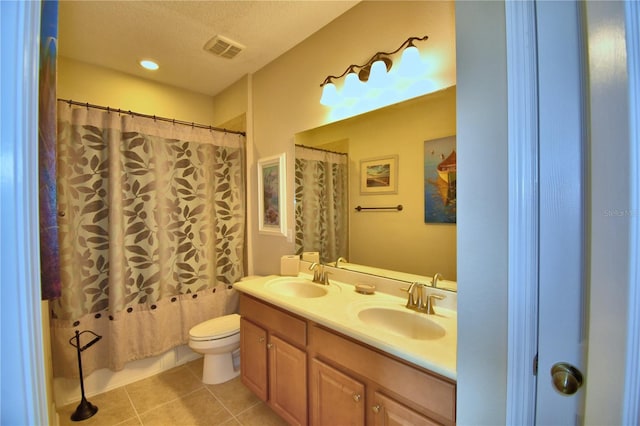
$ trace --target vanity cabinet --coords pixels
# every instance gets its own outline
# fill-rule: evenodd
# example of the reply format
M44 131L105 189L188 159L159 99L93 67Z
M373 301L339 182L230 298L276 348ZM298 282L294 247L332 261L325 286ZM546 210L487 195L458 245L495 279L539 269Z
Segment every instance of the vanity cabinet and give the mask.
M364 404L354 404L364 411L365 421L361 423L353 423L345 422L344 424L391 425L455 425L455 413L456 383L450 380L436 375L321 326L312 323L309 327L309 343L307 351L312 361L310 394L312 425L329 425L333 424L316 417L317 412L333 408L340 411L344 411L346 418L351 418L356 409L350 400L356 399ZM338 404L333 400L337 395L327 396L317 381L327 381L331 379L340 384L362 384L364 390L352 391L347 385L343 388L348 390ZM324 364L320 373L313 373L316 362ZM331 376L321 372L332 370ZM361 396L355 399L356 394Z
M317 359L312 359L310 372L311 420L311 425L365 425L365 388L364 384Z
M375 392L371 406L373 414L373 426L409 425L436 426L440 424L432 421L426 417L389 397L379 392Z
M249 297L242 295L240 300L241 328L241 381L260 398L269 404L271 408L291 425L307 425L307 356L304 349L306 345L306 321Z
M242 293L240 297L241 331L241 372L242 382L268 404L290 424L310 424L315 426L356 425L378 426L386 425L455 425L456 382L452 381L306 319Z
M267 331L242 317L240 326L241 352L241 380L251 391L264 401L268 399L267 344Z

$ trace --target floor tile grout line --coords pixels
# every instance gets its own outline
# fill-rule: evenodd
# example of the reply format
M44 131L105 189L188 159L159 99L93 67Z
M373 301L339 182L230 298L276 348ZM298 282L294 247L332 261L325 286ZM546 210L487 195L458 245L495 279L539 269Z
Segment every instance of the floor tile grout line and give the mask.
M239 416L243 414L263 403L263 401L259 400L258 401L251 405L240 411L235 415L233 415L233 418L242 426L245 424L239 419Z
M258 399L255 403L251 404L234 414L224 403L221 398L218 397L209 386L204 386L214 397L231 416L235 420L241 425L243 425L239 418L239 416L260 405L263 401Z
M221 398L220 398L214 393L210 387L205 385L205 389L212 395L229 414L231 417L231 419L235 419L239 424L240 422L233 413L224 403Z
M137 418L140 425L143 425L143 423L139 413L127 389L126 385L124 386L122 386L122 387L126 394L130 404L134 411L136 418Z
M197 388L186 393L180 395L172 399L163 402L158 404L139 414L139 417L153 411L158 409L166 405L183 399L201 390L206 386L201 386ZM141 418L140 419L141 424L143 424ZM135 410L135 405L132 401L132 405L134 405ZM135 412L138 412L137 408Z

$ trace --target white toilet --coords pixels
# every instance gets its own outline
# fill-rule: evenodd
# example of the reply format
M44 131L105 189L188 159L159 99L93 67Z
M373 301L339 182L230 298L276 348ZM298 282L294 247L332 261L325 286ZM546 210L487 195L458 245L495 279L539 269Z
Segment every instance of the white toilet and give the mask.
M240 314L231 314L205 321L191 328L189 332L189 347L194 351L204 355L204 364L202 382L206 384L219 384L230 380L238 376L240 372L239 363L240 331Z

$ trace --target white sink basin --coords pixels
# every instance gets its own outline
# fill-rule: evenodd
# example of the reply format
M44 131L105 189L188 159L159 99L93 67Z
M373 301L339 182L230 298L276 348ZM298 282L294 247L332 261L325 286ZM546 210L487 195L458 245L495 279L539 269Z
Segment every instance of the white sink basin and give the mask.
M443 327L432 320L424 313L419 313L408 310L393 309L386 307L368 307L360 310L357 314L358 319L367 325L398 335L412 339L419 340L432 340L440 338L445 335L445 330Z
M303 298L315 298L325 296L328 292L328 286L316 284L309 280L303 278L289 277L282 277L271 280L264 285L268 290L283 296Z

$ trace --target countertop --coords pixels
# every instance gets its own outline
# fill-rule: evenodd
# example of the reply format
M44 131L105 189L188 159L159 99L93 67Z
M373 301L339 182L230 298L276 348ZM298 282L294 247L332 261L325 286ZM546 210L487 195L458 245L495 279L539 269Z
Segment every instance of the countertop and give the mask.
M322 297L306 298L282 295L269 289L268 283L274 280L301 279L311 280L311 275L301 273L296 277L283 277L276 275L246 279L234 284L234 289L279 307L402 359L450 379L456 380L457 311L435 306L436 315L428 315L410 310L405 307L406 299L378 291L372 295L364 295L356 292L354 285L333 280L327 288L328 293ZM380 307L407 312L419 316L425 316L445 329L444 336L428 340L414 339L361 322L357 313L363 307Z

